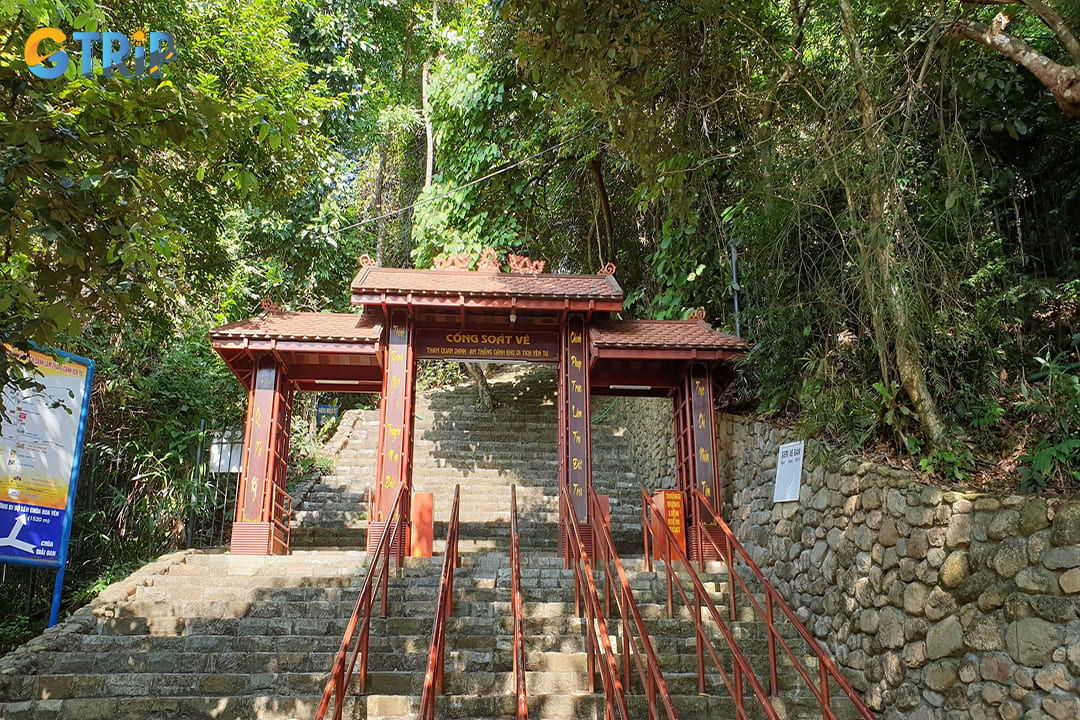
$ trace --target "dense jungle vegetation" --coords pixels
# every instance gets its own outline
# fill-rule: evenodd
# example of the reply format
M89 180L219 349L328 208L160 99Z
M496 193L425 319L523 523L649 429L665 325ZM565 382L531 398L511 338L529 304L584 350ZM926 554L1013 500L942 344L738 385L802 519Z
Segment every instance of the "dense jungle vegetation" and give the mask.
M68 605L84 601L109 580L182 540L190 507L209 480L192 472L200 426L227 427L242 422L243 392L204 339L209 327L254 315L265 297L290 310L345 310L358 254L369 253L384 265L429 267L435 255L495 249L544 259L552 272L593 272L614 261L630 316L682 317L701 305L716 328L740 332L756 346L728 403L789 421L840 446L871 450L954 483L1073 494L1080 481L1080 0L883 3L874 0L700 1L500 0L77 1L5 0L0 11L0 287L0 382L30 385L15 351L33 341L91 357L97 367L66 592ZM82 78L74 62L65 77L46 81L29 74L22 50L30 32L47 25L74 30L169 30L180 50L159 79ZM0 649L40 627L47 611L52 572L7 568L1 588ZM307 423L297 423L294 447L310 457L314 443Z

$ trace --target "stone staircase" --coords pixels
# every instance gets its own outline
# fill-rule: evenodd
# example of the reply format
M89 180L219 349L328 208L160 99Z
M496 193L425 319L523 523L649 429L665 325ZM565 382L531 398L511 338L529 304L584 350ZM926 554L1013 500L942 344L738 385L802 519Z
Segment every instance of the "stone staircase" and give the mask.
M0 660L0 716L7 720L193 718L281 720L312 717L358 591L366 561L361 551L296 551L289 557L257 558L191 551L165 557L111 588L64 623ZM513 718L509 559L503 552L464 552L455 576L454 613L447 630L446 695L437 700L437 718ZM604 696L588 692L584 621L573 614L573 577L559 559L543 551L524 549L522 574L526 627L526 662L530 717L557 720L603 719ZM439 571L438 560L409 559L390 579L388 618L372 620L367 695L360 695L355 676L343 716L355 719L403 720L416 717L426 664ZM702 696L697 691L695 643L688 611L679 609L674 619L666 619L663 574L642 571L639 560L627 560L628 576L681 718L721 718L733 713L733 703L713 672ZM763 629L745 615L732 629L755 664L763 667L767 651ZM820 717L803 689L778 700L788 718ZM635 675L628 697L634 717L643 716L646 703ZM727 592L724 573L715 571L707 587L718 606ZM612 646L621 648L621 624L609 620ZM790 668L782 676L782 687L793 688L795 677ZM727 664L728 652L717 653Z
M462 537L480 538L484 527L507 528L509 524L509 485L517 484L522 542L535 547L556 548L557 536L550 527L558 522L557 381L554 366L510 366L489 381L495 408L490 414L475 410L475 391L471 385L419 393L415 403L413 478L415 491L434 493L435 538L444 533L456 482L461 484ZM296 499L292 537L292 547L364 548L367 520L366 496L375 476L378 436L378 410L348 411L330 444L336 449L334 474L320 479ZM602 415L614 398L595 398L593 402L592 448L594 487L610 498L612 531L620 550L632 551L640 547L640 489L644 483L631 466L629 442L623 429ZM497 544L490 547L507 548L504 532Z
M61 624L0 659L0 719L140 720L196 718L279 720L312 718L365 572L363 499L374 465L378 412L348 414L336 442L336 472L309 486L294 518L294 546L291 556L262 558L192 550L165 556L108 589ZM599 720L605 717L604 695L588 691L585 621L574 616L573 575L554 554L557 522L554 376L545 370L507 373L491 383L497 406L493 417L474 412L470 388L423 394L417 405L416 489L435 492L436 558L408 560L390 575L388 618L372 620L367 694L361 695L355 676L343 715L354 720L400 720L416 718L431 634L445 522L455 481L461 483L461 566L455 571L454 610L447 632L446 695L438 699L436 717L483 720L514 717L509 552L509 484L518 484L530 718L549 720ZM682 719L734 717L734 704L714 672L709 672L705 694L698 693L693 622L677 600L676 618L667 619L663 572L645 572L640 556L639 481L630 470L624 437L601 421L594 425L595 473L599 491L611 493L612 516L630 583ZM785 719L822 717L789 664L781 663L781 697L773 701ZM767 634L744 610L731 628L762 677L767 677ZM711 597L722 611L726 607L727 579L722 567L713 564L704 578ZM628 697L633 717L646 717L645 701L635 674ZM621 623L609 621L613 648L621 648ZM846 703L837 698L838 717L851 717ZM716 641L717 653L729 668L729 653Z
M375 476L378 439L379 411L375 410L351 410L344 413L337 431L324 450L330 449L334 457L334 473L321 477L299 493L294 500L296 507L293 512L290 543L293 548L329 547L338 548L364 548L367 524L367 494Z

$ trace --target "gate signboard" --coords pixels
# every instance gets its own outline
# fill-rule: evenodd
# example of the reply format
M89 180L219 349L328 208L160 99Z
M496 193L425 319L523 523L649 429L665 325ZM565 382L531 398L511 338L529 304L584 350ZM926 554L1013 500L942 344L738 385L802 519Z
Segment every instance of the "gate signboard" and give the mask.
M534 362L559 362L559 337L556 332L544 331L482 332L435 329L417 329L415 345L418 359L443 359L469 361L482 360L501 362L525 361Z
M589 401L586 360L588 350L584 334L584 324L579 316L568 321L566 359L567 397L567 426L569 434L568 471L568 485L574 510L579 522L588 522L588 496L587 489L591 484L590 470Z
M0 562L56 568L57 574L49 626L58 620L59 605L88 408L93 365L92 361L65 353L48 353L32 350L27 356L40 374L34 380L44 388L37 390L20 390L9 387L3 390L4 417L0 417Z

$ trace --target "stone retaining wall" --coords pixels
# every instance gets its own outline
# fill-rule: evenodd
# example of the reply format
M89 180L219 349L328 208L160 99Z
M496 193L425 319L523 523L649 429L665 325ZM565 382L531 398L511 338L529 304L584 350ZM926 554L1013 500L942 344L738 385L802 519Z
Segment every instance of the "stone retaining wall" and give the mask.
M620 397L599 423L612 423L626 428L633 468L649 489L676 488L674 436L672 400L664 398ZM594 401L593 410L595 419L599 405ZM610 401L605 398L600 398L605 408Z
M732 498L725 512L742 543L872 707L884 718L1006 720L1049 718L1060 720L1080 718L1080 504L1048 503L1042 498L952 492L919 483L914 474L851 458L819 465L806 460L799 501L773 505L772 494L778 444L795 439L792 433L763 423L721 413L718 417L719 461Z
M806 458L799 502L772 503L778 445L797 439L793 432L744 417L718 413L718 458L726 498L723 514L754 559L868 702L884 718L1004 720L1080 720L1080 505L1027 496L960 493L924 484L913 473L850 457L817 464ZM612 412L625 427L640 475L656 479L652 487L675 487L671 401L623 398Z

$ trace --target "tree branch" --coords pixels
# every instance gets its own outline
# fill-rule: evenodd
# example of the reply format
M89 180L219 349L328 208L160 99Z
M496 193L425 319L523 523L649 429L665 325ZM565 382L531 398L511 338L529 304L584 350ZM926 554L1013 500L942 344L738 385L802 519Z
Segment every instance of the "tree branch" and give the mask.
M1064 112L1071 117L1080 117L1080 72L1077 67L1060 65L1034 49L1022 40L1003 31L996 31L984 23L960 18L947 22L946 31L956 37L973 41L999 52L1030 71L1053 95Z
M1067 52L1074 65L1080 65L1080 43L1065 22L1059 13L1041 0L1018 0L1036 13L1039 17L1054 33Z

